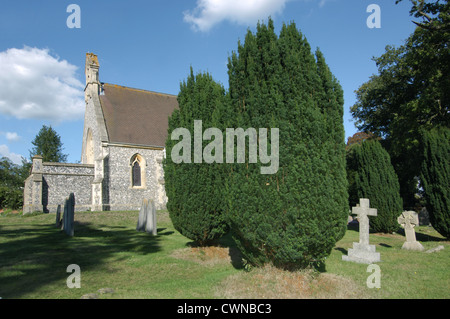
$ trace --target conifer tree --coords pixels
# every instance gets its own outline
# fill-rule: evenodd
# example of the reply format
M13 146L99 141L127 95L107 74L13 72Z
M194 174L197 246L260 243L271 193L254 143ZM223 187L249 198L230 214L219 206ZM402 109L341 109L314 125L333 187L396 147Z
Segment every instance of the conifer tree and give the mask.
M30 159L32 163L33 156L38 155L43 156L43 161L48 162L66 162L68 155L63 153L63 145L60 137L56 131L50 126L43 125L39 132L31 143L35 146L30 151Z
M169 132L166 144L166 158L164 162L165 184L166 193L168 198L167 208L174 227L183 235L201 245L206 245L228 232L228 227L224 220L224 196L223 191L224 177L221 172L224 168L221 163L195 163L194 136L194 121L199 120L204 128L222 128L220 121L224 118L223 112L226 94L223 87L214 81L208 73L194 74L191 67L191 72L187 80L181 83L178 98L179 110L175 110L169 120ZM188 147L181 150L173 150L180 140L172 140L171 134L178 128L185 128L189 131L190 139L187 143ZM189 160L177 163L172 160L178 155L185 156ZM212 155L220 151L220 147L210 151ZM209 143L203 142L200 148L203 153L203 148ZM216 140L223 137L215 136Z
M382 146L380 142L376 140L366 140L360 145L355 145L350 152L354 152L350 155L349 164L349 175L351 175L354 181L353 190L356 194L351 194L350 198L355 201L359 201L359 198L368 198L370 201L370 206L377 209L377 216L370 218L370 226L375 232L392 233L398 229L398 224L397 219L403 211L403 202L400 196L400 188L397 176L391 163L389 154ZM350 205L354 206L358 203L353 201Z
M244 44L239 43L237 52L233 52L229 59L229 90L233 111L235 115L234 127L279 129L279 168L277 173L270 175L262 175L260 169L263 164L232 164L227 180L228 218L234 237L246 261L252 265L261 265L269 262L281 268L299 268L324 259L344 233L348 214L347 187L345 172L345 150L343 124L343 99L341 87L328 68L320 51L314 56L307 41L294 24L283 25L279 38L275 33L273 22L270 18L267 25L258 23L256 35L248 31ZM269 152L274 147L269 136Z
M423 157L421 177L421 181L424 191L426 202L426 206L430 216L430 221L433 226L443 237L450 238L450 129L446 127L442 127L427 131L422 132L422 141Z

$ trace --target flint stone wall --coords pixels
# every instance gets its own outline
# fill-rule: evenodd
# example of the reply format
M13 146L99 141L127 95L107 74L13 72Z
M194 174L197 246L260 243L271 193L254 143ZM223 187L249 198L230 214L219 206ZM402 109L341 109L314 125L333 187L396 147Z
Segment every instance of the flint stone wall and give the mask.
M103 202L106 210L116 211L127 210L139 210L141 206L143 198L154 198L157 209L164 209L167 201L163 181L163 172L162 163L163 151L159 150L128 147L119 147L108 145L108 155L104 161ZM142 187L133 187L131 177L131 160L136 154L140 155L145 161L143 169L145 170L145 176L142 181Z
M74 193L76 201L75 206L75 211L88 211L91 207L91 197L92 192L91 184L94 178L94 165L59 163L43 163L39 160L33 160L33 166L31 174L25 182L24 193L24 205L23 210L25 214L39 211L47 213L56 213L58 205L64 205L65 200L70 193Z
M75 211L89 211L91 207L91 198L92 190L91 186L94 176L94 165L78 164L44 163L43 168L43 194L42 200L45 211L55 213L59 204L63 204L70 193L74 193L75 197Z

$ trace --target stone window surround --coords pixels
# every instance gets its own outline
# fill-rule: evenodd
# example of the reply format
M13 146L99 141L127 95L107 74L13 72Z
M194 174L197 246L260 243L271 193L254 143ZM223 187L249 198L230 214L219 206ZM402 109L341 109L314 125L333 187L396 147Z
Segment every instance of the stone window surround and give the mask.
M130 165L129 172L130 180L130 184L129 189L141 190L145 190L147 189L146 176L146 169L147 165L146 161L144 157L138 153L136 153L131 157L129 167ZM139 163L141 170L141 186L134 186L133 183L133 166L136 161Z

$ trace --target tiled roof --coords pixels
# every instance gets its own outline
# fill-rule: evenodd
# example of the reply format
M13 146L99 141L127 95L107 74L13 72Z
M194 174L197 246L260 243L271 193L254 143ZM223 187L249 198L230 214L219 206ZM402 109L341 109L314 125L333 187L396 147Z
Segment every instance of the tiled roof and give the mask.
M168 119L174 109L178 108L177 96L136 89L110 84L102 83L103 92L100 97L105 122L109 138L109 142L139 145L164 147L168 132Z

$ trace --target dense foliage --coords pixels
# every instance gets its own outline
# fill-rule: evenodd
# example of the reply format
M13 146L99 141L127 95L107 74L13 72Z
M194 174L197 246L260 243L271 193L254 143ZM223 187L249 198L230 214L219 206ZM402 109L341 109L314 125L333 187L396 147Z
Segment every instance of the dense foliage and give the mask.
M397 219L403 211L403 203L400 196L398 179L394 169L391 163L389 154L383 148L380 142L376 140L366 140L359 145L356 145L348 150L347 159L347 167L349 183L349 190L350 204L352 207L359 203L359 198L368 198L370 201L370 206L377 209L377 217L370 217L370 225L373 230L377 232L392 233L398 229L398 224Z
M293 23L282 27L279 37L274 32L273 20L269 20L268 25L258 24L256 35L248 31L244 44L239 44L238 49L229 59L229 78L231 103L234 116L233 127L279 129L279 145L274 144L270 129L268 133L268 155L279 147L279 167L277 173L268 175L261 174L261 168L266 164L232 164L228 180L228 219L236 241L247 262L253 265L261 265L269 262L281 268L298 268L324 259L344 233L348 214L347 187L345 168L345 151L343 121L343 95L341 87L330 71L320 50L313 54L307 41Z
M44 162L66 162L68 155L63 153L63 145L60 137L56 131L50 126L43 125L43 126L38 133L32 143L34 146L30 152L30 158L32 159L33 156L38 155L42 156Z
M424 159L422 165L421 180L426 201L426 206L429 213L431 223L438 232L446 238L450 238L450 128L437 128L432 130L423 132L422 147Z
M5 157L0 159L0 208L7 208L16 210L23 206L23 188L25 179L28 177L31 166L31 164L23 160L21 165L15 164L9 159Z
M175 228L183 235L201 245L206 245L225 234L228 230L224 215L225 208L224 191L224 168L221 163L194 163L196 156L203 157L203 149L207 143L202 141L199 147L201 154L195 154L194 135L194 120L201 120L203 128L221 128L222 115L225 101L225 90L221 85L215 82L209 74L200 74L194 75L191 67L191 73L187 80L181 84L180 92L178 96L179 110L175 110L169 120L169 134L166 144L166 151L167 157L164 163L166 194L168 198L167 208ZM179 135L172 138L172 133L180 128L184 128L188 130L191 138L185 149L175 149L182 139ZM177 163L175 159L176 156L184 156L188 160ZM217 140L223 136L216 136ZM203 139L203 130L200 138Z
M366 132L371 132L378 136L383 138L383 144L389 153L398 176L401 188L401 194L407 208L414 207L417 190L417 178L420 174L421 164L419 157L420 131L437 126L450 127L450 49L450 4L446 1L436 1L426 2L422 0L413 0L411 15L424 21L416 22L417 27L413 34L406 40L405 44L399 47L387 46L386 51L381 57L374 58L379 72L357 90L357 102L351 109L359 129Z

